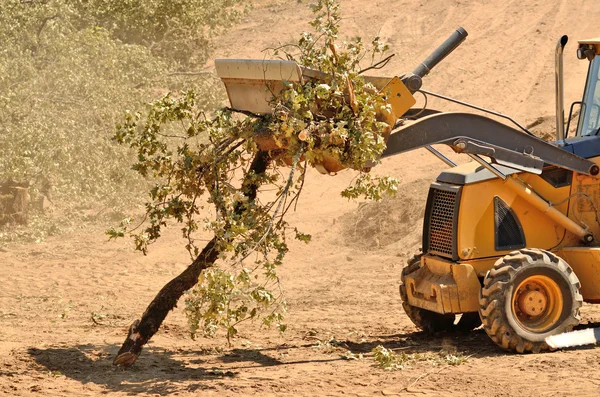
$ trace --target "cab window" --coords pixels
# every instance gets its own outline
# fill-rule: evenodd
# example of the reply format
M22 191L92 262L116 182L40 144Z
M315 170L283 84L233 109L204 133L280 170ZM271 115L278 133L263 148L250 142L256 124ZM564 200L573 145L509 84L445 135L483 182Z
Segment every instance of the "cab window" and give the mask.
M583 99L579 121L577 135L581 136L600 135L600 59L600 55L597 55L591 62L588 74L587 83Z

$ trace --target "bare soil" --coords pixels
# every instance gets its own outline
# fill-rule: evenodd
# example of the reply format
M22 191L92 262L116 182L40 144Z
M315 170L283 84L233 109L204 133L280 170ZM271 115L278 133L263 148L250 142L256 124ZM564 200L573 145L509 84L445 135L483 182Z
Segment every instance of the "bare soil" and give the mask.
M333 178L310 172L302 199L290 222L314 236L312 244L294 243L281 273L289 305L288 330L284 336L254 324L245 325L231 347L223 338L190 340L182 307L173 311L131 370L121 370L110 365L133 319L138 318L159 289L191 262L181 247L176 229L152 248L147 258L133 251L129 242L108 242L100 229L77 232L37 244L0 247L0 396L159 395L318 395L527 396L595 396L600 392L600 352L592 347L542 354L512 355L498 349L480 329L468 334L441 334L431 338L418 332L402 312L398 291L401 268L420 245L420 226L427 186L445 166L423 150L385 160L374 172L400 177L404 185L398 198L375 204L347 202L338 195L355 175L345 171ZM343 0L344 31L367 38L378 34L389 43L397 55L381 75L392 75L409 71L460 24L469 31L469 39L425 80L425 88L504 112L527 124L542 120L536 127L541 132L553 131L553 51L559 35L568 34L573 40L599 36L600 8L594 0L567 1L495 0L366 1ZM218 57L263 58L262 49L294 41L310 20L305 1L261 0L242 24L218 41ZM437 354L441 350L458 352L468 359L456 367L439 361L419 360L398 371L386 371L373 366L372 350L377 344L401 353ZM580 99L587 63L576 60L573 43L566 49L566 103ZM582 312L584 325L600 321L600 306L584 305ZM459 109L431 99L430 107L446 110ZM350 354L364 354L361 360L348 359ZM441 148L459 162L464 160Z

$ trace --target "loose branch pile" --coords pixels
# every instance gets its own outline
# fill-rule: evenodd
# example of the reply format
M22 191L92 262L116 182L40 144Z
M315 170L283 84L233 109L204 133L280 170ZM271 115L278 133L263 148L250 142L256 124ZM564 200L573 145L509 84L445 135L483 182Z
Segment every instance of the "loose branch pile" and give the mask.
M341 193L346 197L380 198L383 194L395 191L397 183L393 178L373 178L367 172L385 148L385 138L392 128L385 122L390 111L381 95L359 75L361 59L370 54L372 61L388 49L376 39L368 50L358 37L347 44L338 44L339 6L334 0L321 0L313 8L315 34L304 33L295 49L298 53L285 53L301 65L320 71L324 78L319 80L309 79L302 84L286 82L286 88L272 100L273 114L257 115L226 108L210 115L197 108L194 91L176 96L168 95L150 105L145 113L127 114L123 123L118 126L115 140L136 149L139 158L135 168L142 176L155 178L157 182L151 191L144 221L136 228L131 228L131 219L108 232L111 237L134 236L137 248L146 254L149 245L160 237L162 229L172 218L181 224L186 248L195 259L191 265L162 289L149 306L140 320L134 323L113 364L127 366L135 362L143 346L158 329L165 317L185 291L191 290L186 301L186 310L194 335L199 331L212 336L218 329L225 329L228 338L234 337L239 322L261 318L263 323L284 330L283 316L285 305L278 283L277 270L288 250L287 240L290 236L308 243L311 237L288 225L285 214L295 206L302 189L307 167L328 165L325 169L331 173L348 167L361 172L355 184ZM215 236L200 250L193 239L199 230L209 230ZM271 141L270 151L262 150L255 138L266 134ZM268 188L277 194L260 195L260 188Z

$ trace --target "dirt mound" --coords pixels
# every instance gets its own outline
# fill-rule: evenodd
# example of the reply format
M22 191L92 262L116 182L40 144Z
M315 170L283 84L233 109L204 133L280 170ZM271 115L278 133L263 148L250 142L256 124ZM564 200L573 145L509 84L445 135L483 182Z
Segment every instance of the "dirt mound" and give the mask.
M422 222L428 189L431 182L429 179L421 179L400 186L396 196L392 198L387 198L379 202L360 203L358 209L341 217L341 226L343 231L344 245L363 250L377 250L400 241L407 236L421 236Z

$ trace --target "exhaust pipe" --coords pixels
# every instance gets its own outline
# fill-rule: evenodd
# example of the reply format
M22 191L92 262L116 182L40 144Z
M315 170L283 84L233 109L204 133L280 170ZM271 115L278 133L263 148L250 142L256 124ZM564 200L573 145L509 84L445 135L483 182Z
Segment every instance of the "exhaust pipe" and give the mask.
M467 31L463 27L459 27L437 48L422 62L410 73L404 74L401 78L403 82L410 91L414 93L420 89L422 85L422 78L426 76L433 68L460 45L465 40L468 35Z
M426 76L430 71L432 69L448 55L458 47L466 38L468 34L466 30L462 27L459 27L456 31L451 34L438 48L436 48L432 54L415 68L412 73L422 78Z
M564 129L565 124L564 117L564 91L563 68L563 52L568 40L568 35L563 35L558 41L556 46L555 61L555 86L556 108L556 130L557 142L563 142L565 138L565 133Z

